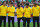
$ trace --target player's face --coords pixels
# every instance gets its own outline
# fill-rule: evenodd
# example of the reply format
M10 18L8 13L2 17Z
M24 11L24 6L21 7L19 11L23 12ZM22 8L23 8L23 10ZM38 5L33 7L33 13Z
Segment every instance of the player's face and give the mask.
M26 7L28 7L27 4Z
M12 7L12 4L10 4L10 7Z
M36 6L36 4L33 5Z
M18 7L19 9L21 8L19 7Z
M6 5L6 2L4 2L3 5Z

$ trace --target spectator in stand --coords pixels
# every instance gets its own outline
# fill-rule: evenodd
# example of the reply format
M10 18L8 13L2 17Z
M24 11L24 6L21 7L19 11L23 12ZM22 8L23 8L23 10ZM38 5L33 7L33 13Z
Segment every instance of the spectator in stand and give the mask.
M29 3L27 0L26 3Z
M39 2L39 7L40 5L40 0Z
M24 4L22 2L22 6L24 9Z
M0 0L0 5L1 7L2 3Z
M8 3L6 4L8 8L9 6L9 1L5 1Z

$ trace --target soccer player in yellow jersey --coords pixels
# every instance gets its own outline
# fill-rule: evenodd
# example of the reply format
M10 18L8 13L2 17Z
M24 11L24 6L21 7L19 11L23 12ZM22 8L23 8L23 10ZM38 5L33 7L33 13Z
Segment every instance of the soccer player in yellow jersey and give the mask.
M27 27L29 27L31 17L32 11L33 10L29 7L29 3L26 3L26 7L24 9L24 18L25 18L24 20L25 24L24 22L25 27L26 27L26 20L27 22Z
M0 9L1 9L1 19L3 19L4 20L4 27L6 27L6 16L8 16L6 15L7 14L7 6L6 6L6 1L3 1L3 5L2 4ZM1 21L1 22L3 22ZM1 24L3 24L1 23Z
M18 22L18 27L20 27L20 20L22 19L23 15L23 9L22 6L21 8L19 4L18 7L16 10Z
M10 27L10 20L12 20L12 25L13 23L12 27L14 27L14 20L15 12L14 14L15 10L15 7L13 7L13 3L11 1L10 4L10 8L9 6L7 12L8 10L8 24L9 26L7 27Z
M33 27L35 27L35 20L37 20L37 27L39 27L39 5L38 7L36 3L35 2L33 7L32 7L33 19Z

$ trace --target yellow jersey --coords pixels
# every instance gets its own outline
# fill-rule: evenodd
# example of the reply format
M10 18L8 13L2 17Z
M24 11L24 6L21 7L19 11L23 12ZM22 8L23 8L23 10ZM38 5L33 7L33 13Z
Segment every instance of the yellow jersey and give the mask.
M23 16L23 8L21 6L19 10L19 8L16 9L17 17L18 18L24 17Z
M26 8L25 6L24 11L24 17L29 18L30 18L32 13L32 9L30 7Z
M32 8L33 16L39 16L39 6L35 7L33 6Z
M8 13L9 11L8 16L15 16L14 11L15 13L15 7L11 6L13 7L8 7L8 11L7 9Z
M7 16L7 6L3 6L3 4L0 9L1 9L1 16Z

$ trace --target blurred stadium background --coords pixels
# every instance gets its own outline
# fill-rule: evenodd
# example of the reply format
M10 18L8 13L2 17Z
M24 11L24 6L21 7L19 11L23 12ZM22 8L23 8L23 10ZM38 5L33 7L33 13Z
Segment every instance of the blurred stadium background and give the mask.
M17 3L19 1L20 3L24 4L24 5L22 5L23 8L25 7L25 2L28 2L30 4L30 6L32 9L33 3L37 3L40 6L40 0L0 0L0 5L4 4L1 2L6 1L7 3L6 5L7 5L7 7L9 7L9 2L13 2L14 5L13 6L15 7L15 10L17 6ZM15 23L14 23L15 25L13 26L18 27L18 25L17 25L17 16L16 15L14 20ZM33 20L31 15L31 19L30 19L30 27L33 27ZM8 27L8 16L6 17L6 27ZM21 23L20 23L20 27L23 27L23 21L22 20L20 21ZM10 25L11 25L11 27L12 27L12 21L10 21ZM40 25L40 16L39 16L39 25ZM37 21L35 21L36 23L35 26L37 27ZM4 25L3 25L3 21L2 21L2 27L4 27ZM15 11L16 12L16 10ZM26 24L27 25L27 23ZM7 14L8 15L8 14Z

